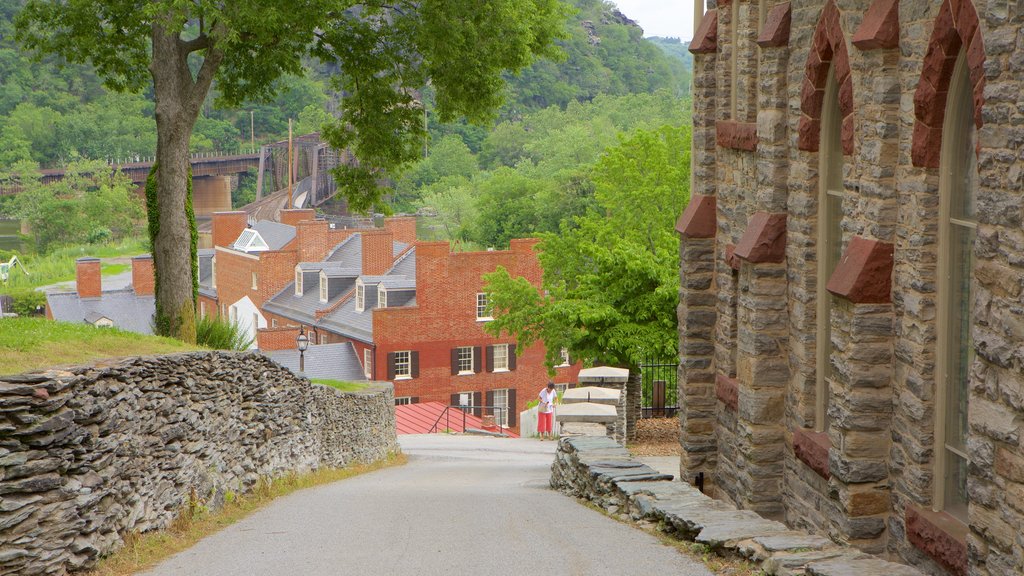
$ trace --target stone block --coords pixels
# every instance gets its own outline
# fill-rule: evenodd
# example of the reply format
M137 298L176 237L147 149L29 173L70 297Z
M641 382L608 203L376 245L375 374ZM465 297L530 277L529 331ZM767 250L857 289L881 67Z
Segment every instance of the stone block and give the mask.
M967 526L945 513L939 513L914 506L907 506L905 513L905 521L908 540L911 544L931 557L956 576L967 576L967 554L966 539L968 531Z

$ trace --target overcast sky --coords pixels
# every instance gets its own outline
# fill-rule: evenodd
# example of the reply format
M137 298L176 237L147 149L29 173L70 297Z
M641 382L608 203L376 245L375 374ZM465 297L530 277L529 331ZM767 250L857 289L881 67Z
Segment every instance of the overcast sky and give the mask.
M618 6L621 12L631 19L638 22L643 29L645 36L654 36L677 37L688 41L692 36L693 0L611 0Z

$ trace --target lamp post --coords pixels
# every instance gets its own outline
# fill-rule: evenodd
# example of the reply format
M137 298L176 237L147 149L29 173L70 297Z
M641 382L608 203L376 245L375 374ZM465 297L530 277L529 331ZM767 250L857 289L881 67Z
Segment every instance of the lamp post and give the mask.
M304 353L308 347L309 340L304 331L304 326L300 326L300 331L296 339L297 347L300 353L300 361L299 368L300 372L304 372Z

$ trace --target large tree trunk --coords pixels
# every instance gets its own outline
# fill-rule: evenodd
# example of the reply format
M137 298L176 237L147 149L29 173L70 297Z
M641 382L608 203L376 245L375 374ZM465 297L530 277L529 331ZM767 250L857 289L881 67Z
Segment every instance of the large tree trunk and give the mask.
M166 30L155 22L152 36L153 56L150 67L154 85L157 132L157 208L159 229L153 242L153 257L158 276L156 295L157 315L156 324L160 332L189 341L195 340L191 240L191 224L186 212L187 191L190 161L189 144L193 128L221 57L212 46L206 47L205 61L195 79L186 62L193 47L181 40L177 30Z

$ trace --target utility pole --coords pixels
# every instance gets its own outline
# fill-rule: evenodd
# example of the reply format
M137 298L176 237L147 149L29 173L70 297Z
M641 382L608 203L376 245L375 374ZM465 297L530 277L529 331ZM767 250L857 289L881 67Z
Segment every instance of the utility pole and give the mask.
M250 153L255 153L254 134L254 111L250 110L250 123L251 149Z
M287 205L288 209L292 209L293 179L293 150L292 119L289 119L288 144L288 196Z

